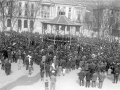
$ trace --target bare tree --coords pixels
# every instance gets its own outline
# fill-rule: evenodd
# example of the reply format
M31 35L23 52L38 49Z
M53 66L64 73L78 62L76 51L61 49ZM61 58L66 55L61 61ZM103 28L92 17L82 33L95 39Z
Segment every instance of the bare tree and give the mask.
M93 15L95 19L95 23L94 21L95 24L92 24L96 26L93 26L93 30L94 28L97 32L98 30L98 38L102 37L100 36L103 35L103 27L102 29L103 21L103 12L106 8L106 6L103 0L98 0L94 2L95 4L95 8L93 10Z
M117 0L116 0L110 4L109 7L109 22L108 26L109 24L109 29L110 33L108 34L112 34L116 36L120 36L119 34L120 34L119 30L120 18L120 8L119 4L120 2Z
M15 24L18 20L19 16L18 18L19 8L20 10L18 3L19 0L8 0L8 12L7 17L10 18L11 22L11 25L10 30L14 30L13 29L16 24Z
M34 4L31 4L30 0L27 0L27 1L26 5L27 3L26 11L27 13L26 17L27 21L30 21L30 26L29 28L28 26L28 31L33 32L34 28L34 25L37 18L37 16L40 10L41 6L42 0L40 0L34 1ZM31 21L29 20L33 20Z
M18 0L1 0L0 3L0 10L1 16L2 26L3 32L5 30L6 26L6 24L5 24L7 20L8 18L9 20L10 21L6 23L8 24L9 22L10 29L13 30L13 28L17 20L18 10L18 3L17 5Z
M94 18L91 12L86 12L85 14L84 23L88 30L89 28L91 30L92 29L92 25L94 20Z
M4 31L6 27L5 25L6 17L6 11L7 9L6 4L7 0L0 0L0 13L1 15L0 16L2 24L2 30Z

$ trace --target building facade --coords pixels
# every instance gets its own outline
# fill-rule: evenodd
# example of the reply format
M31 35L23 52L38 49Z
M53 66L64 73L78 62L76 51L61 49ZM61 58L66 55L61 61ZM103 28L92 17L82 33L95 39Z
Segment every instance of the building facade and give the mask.
M45 21L50 20L56 17L58 14L60 10L64 10L65 12L66 17L72 21L79 23L81 23L83 22L86 10L86 7L73 0L8 0L10 1L6 2L5 12L7 12L3 15L2 13L4 12L1 12L1 18L5 17L3 16L7 16L1 23L1 30L4 28L2 28L4 25L6 31L7 30L12 30L10 29L21 32L22 31L29 31L42 33L42 26L41 21ZM4 24L3 22L4 20Z

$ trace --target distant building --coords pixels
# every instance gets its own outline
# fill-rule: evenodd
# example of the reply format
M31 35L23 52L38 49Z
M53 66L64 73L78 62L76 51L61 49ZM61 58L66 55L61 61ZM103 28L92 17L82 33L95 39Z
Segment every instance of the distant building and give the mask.
M64 10L66 14L66 17L72 21L76 22L81 23L83 22L86 10L86 7L83 5L74 0L8 0L6 3L5 11L6 10L4 15L6 16L5 21L5 30L9 30L11 29L17 31L30 31L37 32L41 33L42 31L42 26L41 21L45 21L50 20L54 18L58 15L59 11L60 10ZM3 18L2 11L1 13L1 18ZM2 25L0 26L3 26L3 23L1 22ZM2 31L2 28L1 29Z

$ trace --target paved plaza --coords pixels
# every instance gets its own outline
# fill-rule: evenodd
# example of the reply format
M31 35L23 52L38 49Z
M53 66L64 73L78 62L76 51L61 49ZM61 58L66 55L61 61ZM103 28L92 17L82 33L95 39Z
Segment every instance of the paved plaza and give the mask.
M34 70L31 76L28 75L28 71L24 69L26 68L24 67L23 66L21 70L18 70L17 65L16 63L12 63L12 71L11 75L7 76L5 74L3 70L0 70L0 90L45 90L44 86L44 82L42 81L41 81L39 72L40 70L38 69L40 69L38 65L34 64ZM95 88L91 88L93 87L89 88L81 87L79 85L78 75L77 77L78 70L74 70L72 71L68 74L67 74L64 76L57 77L56 88L56 90L99 90L101 89ZM116 84L114 84L112 83L113 77L109 77L111 78L106 78L104 82L103 87L101 90L116 90L120 90L120 81ZM49 78L48 79L49 81Z

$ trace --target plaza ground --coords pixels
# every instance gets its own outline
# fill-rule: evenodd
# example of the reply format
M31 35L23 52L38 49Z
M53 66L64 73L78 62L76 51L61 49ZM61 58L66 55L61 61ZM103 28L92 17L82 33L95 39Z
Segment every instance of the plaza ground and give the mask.
M23 66L21 70L18 70L17 64L16 63L12 63L12 71L11 75L7 76L6 76L4 71L2 70L0 70L0 90L45 90L44 85L44 81L41 81L39 72L40 70L40 69L39 65L34 64L34 70L31 76L29 75L27 70ZM74 70L72 71L68 74L67 74L64 76L57 77L56 88L56 90L100 90L99 88L92 88L92 87L88 89L89 88L81 87L79 86L79 82L77 74L78 72L78 70ZM106 78L104 82L103 87L101 90L116 90L120 90L120 78L119 81L117 84L114 84L112 83L113 77L109 77L111 78ZM50 79L48 78L47 78L48 80Z

